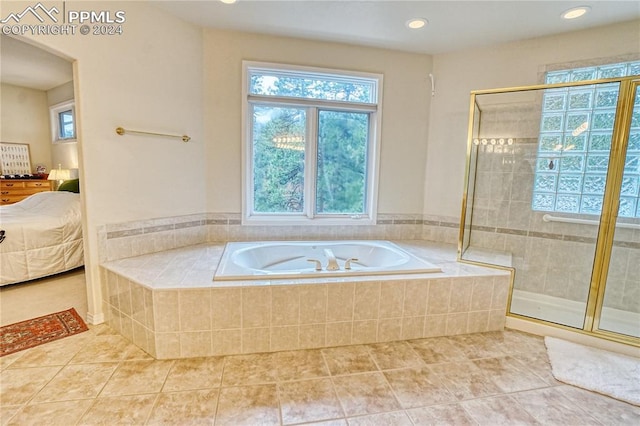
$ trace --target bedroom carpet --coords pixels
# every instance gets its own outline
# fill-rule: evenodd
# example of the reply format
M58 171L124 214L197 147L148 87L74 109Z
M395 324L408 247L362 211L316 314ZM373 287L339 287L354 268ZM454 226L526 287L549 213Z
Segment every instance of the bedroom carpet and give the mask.
M66 337L87 331L88 327L77 313L73 307L67 310L51 314L5 326L0 328L0 356L6 355Z
M550 337L545 337L545 343L554 377L559 381L590 390L636 405L640 405L640 359L582 345Z

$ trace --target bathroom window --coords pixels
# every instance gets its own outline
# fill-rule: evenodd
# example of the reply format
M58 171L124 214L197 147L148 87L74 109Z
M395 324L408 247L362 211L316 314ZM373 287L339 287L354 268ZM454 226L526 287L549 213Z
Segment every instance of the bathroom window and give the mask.
M244 77L245 158L243 210L245 223L302 223L307 222L335 224L374 224L377 199L377 164L380 128L380 100L382 75L260 63L244 62L243 67Z
M53 142L76 142L75 109L74 101L67 101L62 103L54 105L50 107L50 114L52 137Z
M618 83L545 90L542 103L542 110L532 205L533 210L568 213L597 214L601 212L614 121L618 96ZM633 116L620 200L619 217L640 217L640 116ZM640 75L640 62L621 63L548 72L546 76L546 83L558 83L620 77L630 75ZM636 111L640 110L640 95L636 95Z

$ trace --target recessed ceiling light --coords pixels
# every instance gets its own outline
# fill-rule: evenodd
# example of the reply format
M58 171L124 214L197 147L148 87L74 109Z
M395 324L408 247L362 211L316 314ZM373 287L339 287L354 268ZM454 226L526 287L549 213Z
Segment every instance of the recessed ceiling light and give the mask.
M418 29L422 28L426 25L428 21L426 19L422 18L412 18L406 22L406 26L411 29Z
M222 2L226 4L232 4L236 2L238 0L219 0Z
M591 10L591 7L587 6L578 6L580 7L575 7L565 11L561 14L561 17L568 20L573 19L579 18L587 13Z

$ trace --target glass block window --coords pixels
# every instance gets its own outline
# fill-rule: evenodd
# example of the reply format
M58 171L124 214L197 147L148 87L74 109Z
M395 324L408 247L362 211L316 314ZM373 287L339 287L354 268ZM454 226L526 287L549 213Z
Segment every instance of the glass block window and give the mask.
M618 93L619 83L544 90L532 204L532 210L567 213L601 214ZM640 217L640 93L636 93L634 108L620 200L619 217ZM640 61L547 72L546 83L563 83L640 74Z

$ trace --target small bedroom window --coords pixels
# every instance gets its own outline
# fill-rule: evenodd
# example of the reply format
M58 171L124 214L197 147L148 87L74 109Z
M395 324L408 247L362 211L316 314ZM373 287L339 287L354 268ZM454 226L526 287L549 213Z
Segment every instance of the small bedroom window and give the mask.
M54 105L50 107L50 118L52 134L52 140L54 143L59 142L76 142L75 110L75 101L67 101L62 103Z

